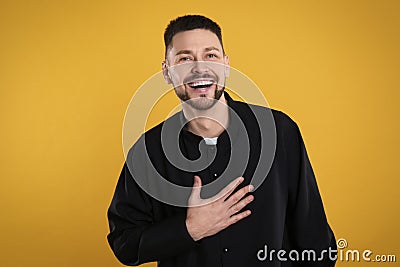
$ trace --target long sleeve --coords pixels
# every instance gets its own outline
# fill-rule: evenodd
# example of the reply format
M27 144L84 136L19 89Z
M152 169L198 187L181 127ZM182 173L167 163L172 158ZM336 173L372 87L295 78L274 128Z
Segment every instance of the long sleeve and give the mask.
M108 217L110 229L110 233L107 237L110 245L116 257L125 265L138 265L145 262L156 261L172 257L191 248L195 243L187 231L184 213L178 214L157 222L154 221L151 199L146 193L142 191L133 178L127 165L125 164L120 175L112 201L108 211Z
M289 199L287 219L288 237L292 248L301 253L308 250L316 251L315 260L307 261L308 257L313 260L314 254L308 256L308 252L305 253L306 262L297 261L293 266L335 266L336 244L335 237L327 221L321 197L318 188L316 180L304 143L297 125L292 121L290 128L287 132L285 142L288 148L287 153L289 172Z

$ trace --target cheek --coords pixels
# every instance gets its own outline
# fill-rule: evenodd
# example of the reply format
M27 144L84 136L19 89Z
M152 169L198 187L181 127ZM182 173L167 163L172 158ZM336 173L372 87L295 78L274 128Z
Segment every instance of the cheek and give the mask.
M183 83L184 77L182 73L173 72L172 74L171 72L171 79L173 83L173 84L175 87L183 85Z
M192 64L188 63L184 63L186 64L178 64L170 67L169 72L174 85L177 86L182 85L185 78L186 78L191 74L191 70Z
M182 83L180 77L176 72L172 71L168 72L170 73L170 77L172 82L174 86L177 86Z

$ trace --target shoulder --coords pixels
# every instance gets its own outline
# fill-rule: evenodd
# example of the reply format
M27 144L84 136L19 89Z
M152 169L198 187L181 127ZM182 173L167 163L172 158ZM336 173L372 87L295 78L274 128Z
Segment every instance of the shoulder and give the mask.
M126 156L126 160L131 170L133 166L142 166L138 169L143 169L142 167L148 165L149 160L159 159L163 159L163 144L172 143L171 138L173 138L173 135L167 128L173 129L173 131L180 128L180 121L179 112L170 117L151 128L144 132L136 141L131 147L128 152Z
M174 127L178 128L180 121L179 112L170 117L142 133L129 150L128 154L139 153L143 153L143 149L151 148L151 152L157 149L161 146L161 135L165 124L170 125L167 127Z
M280 129L284 131L298 131L298 126L296 122L288 115L285 113L281 111L272 109L272 114L273 114L277 129Z
M156 125L145 132L144 135L147 142L147 139L152 140L159 138L160 138L163 128L163 127L170 128L168 127L178 128L182 125L181 118L181 112L176 113L165 120Z
M235 109L236 109L242 113L242 118L253 117L264 119L268 119L269 116L273 119L277 131L290 132L298 132L298 126L296 122L288 115L282 111L263 106L252 104L247 103L239 101L234 101L235 105Z

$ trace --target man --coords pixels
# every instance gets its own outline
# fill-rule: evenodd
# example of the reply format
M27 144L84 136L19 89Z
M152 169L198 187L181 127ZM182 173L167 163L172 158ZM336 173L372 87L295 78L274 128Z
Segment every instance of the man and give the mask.
M138 265L145 262L158 261L159 266L212 266L335 266L335 237L327 222L315 179L298 127L290 118L281 112L233 100L224 90L225 79L229 74L229 60L224 51L220 27L210 19L197 15L187 15L171 21L164 33L166 56L162 66L165 80L172 85L182 104L182 110L144 134L130 150L118 182L114 196L108 212L110 231L108 241L117 258L126 265ZM156 182L159 176L174 184L191 189L190 193L178 197ZM262 155L262 144L275 143L270 165ZM190 162L185 162L180 166L172 162L181 152ZM264 129L259 125L269 118L266 114L272 114L273 134L270 126ZM162 201L169 197L187 201L187 207L172 202ZM168 153L163 150L164 143L173 145ZM263 177L261 182L255 186L253 176ZM261 175L257 171L260 166L268 166ZM210 159L205 166L199 158ZM244 166L242 154L246 154L248 158ZM218 184L208 190L205 185ZM167 141L162 140L165 129ZM246 137L249 141L246 152ZM236 157L232 165L230 160Z

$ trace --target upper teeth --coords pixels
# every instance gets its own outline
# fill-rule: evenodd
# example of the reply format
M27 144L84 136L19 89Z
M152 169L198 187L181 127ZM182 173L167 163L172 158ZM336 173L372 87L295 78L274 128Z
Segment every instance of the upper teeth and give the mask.
M200 86L211 85L212 83L212 81L197 81L192 83L191 82L191 86Z

